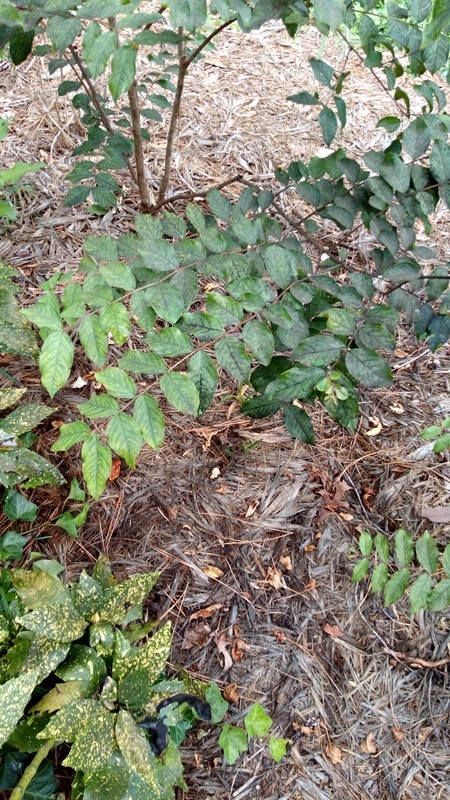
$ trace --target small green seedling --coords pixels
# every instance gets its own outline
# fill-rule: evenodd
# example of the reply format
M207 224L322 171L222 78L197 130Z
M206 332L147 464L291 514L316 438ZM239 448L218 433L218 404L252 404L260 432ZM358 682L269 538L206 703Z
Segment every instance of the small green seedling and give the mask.
M427 441L434 440L433 452L440 453L447 449L450 449L450 416L447 416L440 426L430 426L420 433L419 437Z

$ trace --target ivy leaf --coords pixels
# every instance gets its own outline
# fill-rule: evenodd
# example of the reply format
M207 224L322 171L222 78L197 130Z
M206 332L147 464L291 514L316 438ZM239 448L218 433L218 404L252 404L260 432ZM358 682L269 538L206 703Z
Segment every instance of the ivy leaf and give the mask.
M312 444L315 442L313 425L307 413L302 409L292 404L286 404L283 413L283 419L287 429L291 435L300 440L307 443Z
M396 532L394 545L395 555L400 566L405 567L410 565L414 556L414 548L412 536L408 532L403 529L400 529Z
M270 737L269 742L269 751L273 759L277 762L281 761L286 754L287 740L280 738Z
M267 323L259 320L251 320L244 325L242 333L244 342L253 353L257 360L266 366L270 363L274 350L274 337Z
M131 333L131 325L128 312L124 304L116 301L102 307L99 314L100 324L106 334L110 333L119 346L123 345L128 339Z
M0 701L0 746L3 746L15 728L17 723L22 716L23 712L29 701L38 679L38 672L34 670L3 683Z
M125 412L121 412L112 418L109 423L107 429L107 438L110 446L119 457L123 458L130 468L134 468L136 458L142 448L143 440L138 423Z
M233 336L227 336L215 343L215 351L218 363L225 370L240 383L244 383L248 381L251 364L251 360L246 351L243 342Z
M387 606L393 604L403 596L409 584L411 576L409 569L403 569L396 572L389 578L384 587L383 593L385 605Z
M165 362L158 356L153 353L137 350L129 350L118 360L118 364L121 369L127 370L137 374L146 374L155 375L164 373L167 369Z
M95 500L98 500L104 489L111 471L112 459L110 448L102 444L99 439L98 434L93 434L83 443L82 452L82 467L83 477L89 492L93 496Z
M392 382L392 375L390 367L385 360L374 351L363 346L359 346L347 352L345 359L346 366L351 375L366 386L371 388L376 387L389 386Z
M137 394L137 388L134 382L123 370L116 367L107 367L107 368L95 374L96 380L105 387L109 394L115 397L125 399L131 399Z
M409 591L409 595L411 614L415 614L420 610L427 607L428 599L432 590L432 580L428 574L421 574L411 585Z
M118 48L112 57L111 66L111 73L109 79L108 84L113 100L116 102L121 95L128 91L134 79L136 70L136 61L137 49L130 43L126 43Z
M165 430L165 420L156 400L148 394L143 394L136 399L133 412L133 417L146 443L150 445L153 449L157 451L163 442Z
M244 724L249 737L261 737L267 734L272 724L272 720L266 713L259 703L255 703L246 715L244 719Z
M67 382L71 371L74 354L74 346L68 334L63 331L55 331L47 336L42 346L39 361L39 365L42 383L52 398Z
M209 355L203 351L199 351L193 355L188 364L187 371L189 376L196 387L199 395L199 401L198 414L201 415L210 406L213 401L218 382L218 375L217 370L213 361Z
M150 287L146 290L145 297L146 302L149 303L159 317L164 320L172 324L175 324L185 309L183 297L179 289L176 286L163 282Z
M168 372L163 375L160 381L160 387L163 393L171 405L179 411L196 416L198 412L200 400L197 388L193 380L186 375L176 372Z
M74 421L76 422L61 425L59 429L59 438L51 445L51 451L54 452L65 451L69 449L75 444L83 441L90 435L90 429L88 425L80 420Z
M223 728L219 740L219 744L223 751L226 762L230 765L234 764L242 753L247 751L248 747L248 741L246 732L243 729L226 723Z
M435 540L428 531L425 531L422 536L420 536L416 543L416 557L419 562L429 574L435 573L438 567L439 550Z
M94 395L87 401L77 405L78 410L82 415L91 419L95 419L108 418L119 411L119 405L115 399L103 391L102 393Z
M96 314L87 316L81 321L79 329L79 338L87 356L98 366L103 366L105 362L108 348L108 339L107 334L100 324L99 318Z
M216 723L221 722L228 708L228 703L224 700L219 688L214 682L210 683L205 692L205 700L209 703L211 710L211 722Z

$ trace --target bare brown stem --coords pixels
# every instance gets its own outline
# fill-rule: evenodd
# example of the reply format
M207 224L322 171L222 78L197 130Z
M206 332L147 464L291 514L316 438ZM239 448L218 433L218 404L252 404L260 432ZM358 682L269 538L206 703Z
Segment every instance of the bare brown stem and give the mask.
M167 139L165 157L164 170L160 185L157 203L161 203L165 196L169 185L173 146L177 126L181 107L181 101L186 73L185 60L185 43L182 39L178 45L178 51L179 67L177 85L172 111ZM178 36L183 37L183 27L178 28Z
M191 200L197 197L205 197L210 189L217 189L219 190L233 183L241 180L241 175L237 174L219 184L215 185L203 190L197 191L193 191L179 192L172 195L155 204L152 208L152 213L158 210L162 207L178 200Z
M234 18L229 20L221 25L216 29L207 37L206 37L191 55L186 59L185 64L186 70L190 65L197 57L202 51L212 40L217 35L237 20Z
M136 80L134 80L131 85L128 91L128 96L130 105L132 130L134 142L137 183L140 197L142 213L150 213L151 209L151 203L148 185L145 174L145 170L143 144L143 140L140 122L140 110Z

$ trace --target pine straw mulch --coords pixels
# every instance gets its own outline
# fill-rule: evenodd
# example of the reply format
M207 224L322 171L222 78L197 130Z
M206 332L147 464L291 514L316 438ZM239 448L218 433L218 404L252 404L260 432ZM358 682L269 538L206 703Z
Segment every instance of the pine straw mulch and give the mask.
M183 749L189 798L293 800L449 800L450 613L421 613L411 619L406 601L384 610L378 597L369 596L365 583L353 587L349 581L360 529L392 535L401 524L417 536L428 526L442 548L449 539L449 527L425 522L423 509L450 504L450 466L444 455L435 457L416 435L449 412L448 347L433 355L419 348L405 329L395 352L393 388L362 392L362 418L357 434L350 434L333 423L318 405L311 410L318 441L314 448L292 441L278 418L256 422L241 416L225 377L217 403L199 420L188 422L159 398L168 418L168 436L158 455L145 448L134 473L125 469L91 511L79 540L69 539L59 528L46 528L49 538L29 543L65 564L72 579L101 552L108 552L120 577L151 569L163 570L148 613L174 621L173 666L185 666L193 675L216 680L231 700L231 721L240 719L250 703L258 700L274 717L275 733L293 740L287 757L276 766L258 742L233 768L223 766L214 730L199 739L194 731ZM293 43L274 23L246 37L229 30L188 77L172 181L177 189L204 187L240 170L265 185L275 166L316 153L320 142L314 114L305 108L287 109L285 95L314 87L305 56L316 53L321 40L314 32ZM87 233L117 234L130 227L137 197L127 182L120 208L101 219L61 207L73 146L80 142L81 128L67 99L55 97L57 80L48 80L43 62L34 59L5 77L0 102L14 117L3 151L7 166L15 160L46 160L50 168L33 177L33 193L21 197L21 218L0 243L0 256L22 272L25 299L37 296L40 281L56 269L75 269ZM379 113L394 113L392 105L355 65L348 94L355 102L350 124L338 141L356 154L381 143L384 132L373 128ZM27 400L43 400L36 369L5 358L0 365L29 389ZM80 389L68 387L58 394L56 420L69 420L77 402L89 396L90 384ZM58 515L67 490L44 488L34 493L44 516ZM161 174L163 133L155 129L146 155L150 172ZM450 227L439 209L435 247L447 254ZM40 427L39 451L46 455L57 434L51 422ZM79 454L70 452L62 464L66 477L79 476ZM85 375L92 366L78 354L72 375ZM335 42L329 42L323 58L346 58ZM353 241L356 260L364 266L364 239ZM322 232L330 243L336 238L332 227ZM287 197L285 210L295 209L297 200Z

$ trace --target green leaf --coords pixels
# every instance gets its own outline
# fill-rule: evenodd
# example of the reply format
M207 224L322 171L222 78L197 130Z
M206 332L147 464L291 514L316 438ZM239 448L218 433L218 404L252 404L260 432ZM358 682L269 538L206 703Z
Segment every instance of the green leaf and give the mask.
M390 548L388 540L383 534L377 533L374 539L374 543L376 551L380 559L384 562L388 562L390 557Z
M157 332L150 331L145 338L145 340L154 352L163 357L175 357L189 353L194 349L193 345L188 336L178 328L169 327L171 328L164 328Z
M429 574L435 573L438 567L439 550L435 540L427 530L419 538L416 543L416 557L419 562Z
M115 103L121 95L128 91L134 79L136 70L136 60L137 50L128 42L118 48L113 55L111 63L111 72L108 82L108 86Z
M46 713L52 713L66 706L72 702L81 698L88 697L92 692L92 684L86 680L72 680L67 683L58 683L49 691L44 696L32 709L33 712Z
M375 350L388 350L392 352L395 346L395 337L389 332L385 326L374 323L365 322L356 333L355 340L358 345Z
M88 490L95 500L98 500L104 489L111 471L112 459L110 448L102 444L99 439L98 434L93 434L83 443L82 452L82 467L83 477Z
M300 91L299 93L292 95L288 96L286 100L293 102L297 104L306 105L320 105L320 101L317 95L313 95L309 92L305 91Z
M270 362L274 351L274 337L266 322L258 320L251 320L244 325L242 333L244 341L258 361L267 366Z
M69 642L77 639L82 636L87 625L87 623L76 611L70 599L57 605L48 605L38 608L27 614L19 618L20 624L28 630L34 631L38 634L44 631L47 639L52 642L57 643Z
M201 415L212 404L217 386L218 382L218 374L214 362L208 354L200 350L191 357L188 364L187 371L189 376L196 387L199 395L199 400L198 414Z
M381 127L390 132L395 132L399 127L402 121L398 117L392 116L387 116L380 119L375 127Z
M266 387L265 394L270 399L288 402L309 396L317 383L323 378L325 374L323 369L315 367L293 367L285 372L278 378L273 381Z
M9 42L9 52L12 63L17 66L26 60L32 49L35 33L34 29L26 31L20 28L17 28Z
M21 312L28 320L39 328L49 331L61 331L63 323L59 309L59 305L55 296L51 293L45 293L34 305L21 311Z
M103 306L100 310L99 318L101 327L106 334L110 333L119 346L123 345L128 339L131 333L131 325L128 312L124 304L118 301Z
M94 38L90 37L91 41L86 41L87 37L86 34L83 40L83 57L91 73L92 78L95 79L104 73L105 69L110 57L115 51L117 47L118 39L116 31L109 31Z
M161 390L169 402L175 409L184 413L196 416L198 412L200 400L197 388L193 380L186 375L176 372L168 372L163 375L160 381L160 386Z
M211 710L211 719L212 723L217 723L221 722L228 708L228 703L224 700L219 688L213 681L208 686L205 692L205 700L209 703Z
M269 740L269 751L273 758L278 764L286 754L287 746L287 740L280 738L273 737L271 736Z
M74 346L68 334L63 331L56 331L49 334L42 345L39 362L42 383L52 398L67 382L71 371L74 354Z
M116 367L107 367L107 368L95 374L96 380L105 387L108 393L114 397L125 399L131 399L137 394L137 388L134 382L123 370Z
M239 323L243 317L243 310L241 304L229 297L218 292L208 292L206 299L206 309L207 313L212 315L220 321L225 327L229 326L233 326Z
M442 568L443 568L446 575L450 578L450 543L448 544L447 544L444 550L442 557Z
M149 305L145 299L145 289L140 289L132 294L130 301L130 311L132 315L136 320L139 326L146 331L150 331L154 326L156 319L156 314L153 309Z
M343 309L334 307L322 312L327 319L327 327L330 331L338 336L351 336L355 331L359 316L357 313L348 309Z
M371 535L366 531L362 531L360 535L359 542L359 548L362 555L366 557L370 556L373 546L373 541Z
M389 577L388 568L387 564L381 563L374 569L371 578L371 589L372 593L376 593L382 591Z
M431 133L430 129L426 123L425 119L418 117L409 124L403 132L402 139L402 146L414 161L426 153L431 141Z
M324 107L318 115L318 119L322 132L323 139L326 145L330 145L336 136L338 125L336 114L328 107Z
M18 436L32 430L35 427L43 420L49 417L56 409L40 403L30 403L21 406L13 411L1 420L0 426L1 430L13 435Z
M296 276L297 271L295 254L292 252L278 245L272 245L264 249L263 254L264 261L268 272L273 281L282 289L287 288Z
M179 325L180 329L202 341L210 341L221 336L224 330L222 323L216 316L202 312L194 312L196 313L187 312L180 317Z
M310 64L315 77L317 81L326 86L331 88L331 84L334 77L334 71L332 67L325 62L319 59L312 58L310 60Z
M434 179L440 183L450 180L450 147L444 141L440 140L435 142L431 150L429 162L431 173Z
M405 593L410 581L411 575L409 569L403 569L396 572L389 578L384 587L383 594L385 606L391 605L401 598Z
M94 714L86 717L84 723L79 729L69 753L63 762L64 766L77 770L85 770L88 764L89 771L93 771L105 765L116 748L116 743L114 733L114 728L116 716L101 706Z
M165 430L165 420L156 400L148 394L143 394L136 399L133 412L133 417L146 443L150 445L153 449L157 451L163 442Z
M106 355L108 351L108 335L101 326L99 317L94 313L82 319L78 333L82 345L86 354L98 367L102 367L106 360Z
M154 285L148 288L145 293L145 301L149 303L160 318L170 323L175 324L185 309L183 297L180 291L177 287L165 282Z
M343 348L343 343L332 336L322 334L311 337L303 341L297 346L292 354L293 360L299 361L307 366L313 366L317 367L326 366L338 360Z
M78 538L78 530L77 525L73 516L69 511L65 511L62 515L58 517L54 523L57 526L63 529L67 534L73 538Z
M139 245L139 254L147 267L158 272L170 272L176 270L180 264L174 247L166 241L149 238L145 238Z
M245 349L244 343L234 336L229 335L215 343L215 349L218 364L240 383L248 382L251 364L251 361Z
M374 351L362 346L360 346L347 352L345 359L346 366L351 375L368 387L376 387L387 386L392 383L392 375L390 367L385 360Z
M177 0L177 2L172 2L170 6L170 21L173 28L183 27L192 34L196 29L201 28L205 25L207 18L207 11L206 0Z
M118 585L113 585L106 589L103 602L98 609L100 622L107 622L116 625L123 622L127 612L130 608L141 604L152 589L156 582L159 576L158 572L138 574L124 581ZM141 653L142 648L138 649L136 658L139 660L138 654Z
M143 441L138 424L125 412L121 412L112 418L107 427L107 437L110 447L116 452L119 457L123 458L130 468L134 468L136 458L142 447Z
M136 280L129 266L121 262L117 261L118 262L108 262L100 265L99 270L101 276L107 284L114 288L119 288L130 291L136 288Z
M16 404L21 397L25 394L27 390L26 388L12 389L0 389L0 410L3 410L11 406ZM3 427L4 421L3 419L2 424Z
M127 370L137 374L146 374L155 375L164 373L167 369L165 362L158 356L153 353L137 350L129 350L118 360L118 364L121 369Z
M261 737L267 734L272 724L272 719L266 713L259 703L255 703L250 709L244 718L244 724L249 737Z
M38 672L34 670L3 683L0 700L0 747L6 742L16 726L22 715L30 699L38 679Z
M227 723L223 728L219 740L219 744L223 751L226 762L230 765L234 764L242 753L247 751L248 745L247 734L243 729L235 726L232 726Z
M283 413L283 419L287 429L291 435L300 440L307 443L312 444L315 442L313 425L307 413L302 409L292 404L286 404Z
M102 393L92 395L88 401L78 404L77 407L79 411L82 415L91 419L95 419L108 418L119 411L119 405L115 399L106 393L102 392Z
M281 408L283 402L270 400L264 395L257 395L244 401L241 407L242 413L246 414L254 418L264 418L272 416Z
M358 561L355 565L353 569L351 580L352 583L356 583L363 579L367 574L369 569L370 563L368 558L363 558L362 560Z
M115 728L115 735L117 743L127 765L154 793L155 800L161 797L160 789L156 776L156 760L143 731L134 721L131 715L126 711L120 710L117 716L117 720ZM150 799L151 795L146 795Z
M432 590L432 581L429 575L425 574L421 574L411 585L409 591L409 595L411 614L415 614L420 610L427 607L428 599Z
M76 422L61 425L58 438L51 447L52 452L66 451L67 450L77 443L84 441L90 435L90 428L86 423L80 420L74 421Z
M400 566L405 567L410 565L414 556L414 548L412 536L408 532L403 529L400 529L396 532L394 544L394 549L397 560Z
M232 211L232 205L218 189L212 189L207 192L206 199L211 210L214 216L225 222L230 222Z
M46 34L56 49L62 52L73 43L75 39L82 31L82 24L80 20L70 14L67 18L54 14L56 16L50 16L47 23Z
M430 611L440 611L446 609L450 604L450 579L445 579L438 582L435 586L428 599L427 606Z
M11 489L4 495L2 507L3 512L11 521L20 520L32 522L36 519L38 508L36 504L29 501L19 492L13 489Z

